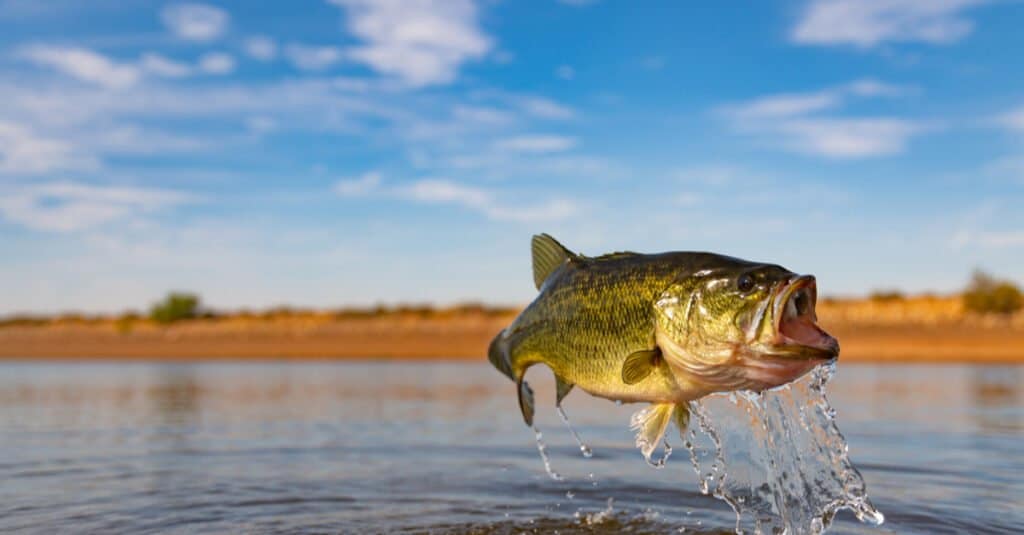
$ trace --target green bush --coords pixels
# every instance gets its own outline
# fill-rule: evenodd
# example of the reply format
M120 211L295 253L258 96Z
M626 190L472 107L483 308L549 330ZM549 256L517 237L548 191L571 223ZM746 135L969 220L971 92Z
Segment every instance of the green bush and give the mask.
M186 319L196 318L199 313L200 299L195 294L171 292L164 300L153 305L150 311L150 319L155 322L164 324Z
M997 279L981 271L975 271L971 281L963 295L963 302L966 309L972 312L984 314L998 314L1009 315L1020 309L1024 304L1024 296L1021 291L1016 285L1009 281Z

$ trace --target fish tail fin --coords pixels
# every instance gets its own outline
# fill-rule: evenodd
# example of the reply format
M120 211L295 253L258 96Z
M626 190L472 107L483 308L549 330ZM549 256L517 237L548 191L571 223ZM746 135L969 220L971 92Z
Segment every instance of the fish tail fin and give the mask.
M519 405L525 422L528 426L533 426L534 406L533 392L529 385L522 379L526 369L524 367L518 374L513 370L505 331L503 330L490 343L488 351L488 358L493 366L516 383Z
M516 378L513 372L509 355L508 345L504 329L494 337L489 346L488 353L488 358L491 364L502 373L515 382Z
M525 423L529 426L533 426L534 408L534 399L533 392L527 382L521 379L517 382L518 398L521 411Z

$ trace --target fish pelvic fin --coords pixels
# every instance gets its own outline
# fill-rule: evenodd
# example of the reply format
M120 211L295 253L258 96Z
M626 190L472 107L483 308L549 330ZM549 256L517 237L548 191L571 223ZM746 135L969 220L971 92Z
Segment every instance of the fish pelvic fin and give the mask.
M686 403L681 403L676 405L676 409L673 415L675 423L681 438L686 439L685 435L690 419L690 414L689 405Z
M654 349L637 351L629 355L624 362L621 372L621 378L624 383L628 385L632 385L638 383L651 374L661 361L661 352L659 348L655 347Z
M637 433L635 443L649 464L657 466L663 463L654 463L651 459L652 454L662 439L670 421L675 419L678 426L682 420L684 426L689 418L689 412L687 406L671 403L655 403L632 414L630 425L631 429Z
M554 271L568 260L582 258L565 247L551 236L546 233L532 236L531 245L533 276L536 288L540 289L543 283Z
M489 345L488 354L488 358L491 364L502 373L511 379L515 381L516 378L513 372L509 355L507 340L505 336L506 332L503 330L497 334Z
M534 408L534 400L533 391L527 383L521 379L517 382L518 398L519 404L524 421L529 426L533 426Z
M555 375L556 387L556 406L560 406L563 399L566 397L575 385L566 381L561 376Z

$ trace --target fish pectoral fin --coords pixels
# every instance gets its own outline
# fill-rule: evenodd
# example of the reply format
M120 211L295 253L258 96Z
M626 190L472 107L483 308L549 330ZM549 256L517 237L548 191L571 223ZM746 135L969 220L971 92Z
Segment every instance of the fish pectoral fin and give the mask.
M532 390L528 384L524 380L519 380L517 385L519 405L526 425L531 426L533 425L534 408L534 399Z
M657 403L640 410L631 416L630 429L636 431L636 447L640 449L646 460L651 463L651 455L661 440L672 417L676 405L672 403Z
M574 386L574 384L566 381L559 376L555 375L556 385L556 405L560 406L563 399L567 396Z
M627 357L622 367L621 376L623 382L628 385L632 385L641 381L649 375L661 363L661 353L658 347L650 350L643 350L633 353Z

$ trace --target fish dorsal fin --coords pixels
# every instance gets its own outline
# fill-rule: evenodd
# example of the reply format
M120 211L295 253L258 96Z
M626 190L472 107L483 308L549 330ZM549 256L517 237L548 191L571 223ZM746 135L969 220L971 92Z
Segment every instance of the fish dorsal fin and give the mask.
M548 234L533 235L531 242L533 274L535 285L539 291L543 283L554 271L568 260L580 257L569 250Z

